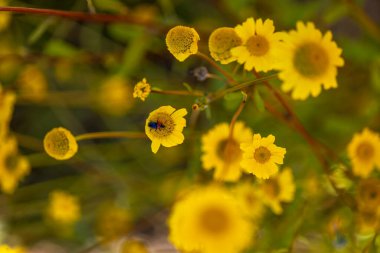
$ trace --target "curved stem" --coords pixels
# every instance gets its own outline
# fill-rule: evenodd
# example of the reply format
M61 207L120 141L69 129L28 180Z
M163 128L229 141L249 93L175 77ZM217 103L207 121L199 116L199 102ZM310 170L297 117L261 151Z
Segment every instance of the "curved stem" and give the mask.
M118 131L114 132L99 132L87 133L76 136L75 137L76 141L79 141L93 139L115 138L122 138L139 139L143 139L147 137L144 132L133 132L121 131Z

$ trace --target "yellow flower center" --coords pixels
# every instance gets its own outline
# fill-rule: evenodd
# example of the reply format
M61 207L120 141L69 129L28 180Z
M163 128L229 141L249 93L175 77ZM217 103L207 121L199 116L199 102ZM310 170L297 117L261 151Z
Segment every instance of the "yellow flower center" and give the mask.
M375 149L373 147L371 143L367 142L361 142L356 149L356 153L357 157L361 160L368 160L372 158L375 153Z
M217 207L210 207L203 211L200 216L200 224L204 231L210 234L220 234L224 232L228 229L229 223L229 218L225 211L224 211Z
M329 59L327 53L321 46L315 43L311 42L310 43L306 43L300 46L296 50L294 55L293 62L295 69L302 75L306 77L311 78L319 76L323 74L328 69Z
M10 154L6 157L5 162L5 169L9 172L15 171L17 168L18 163L19 165L19 156L18 158L17 154Z
M223 160L227 163L232 163L238 160L240 160L242 154L239 143L235 141L237 140L231 139L225 139L220 142L217 149L217 154L219 158Z
M180 26L176 26L169 31L166 38L166 42L169 49L171 51L175 53L189 53L190 50L194 42L195 43L196 43L198 39L194 29L187 27Z
M249 38L246 43L246 46L251 55L257 56L261 56L266 54L269 50L269 44L268 40L264 37L259 35L254 35Z
M150 126L150 130L154 137L159 138L163 138L168 136L173 133L175 127L175 123L173 119L169 114L161 112L159 112L155 114L149 119L148 125L149 123L150 122L157 123L157 128L151 127Z
M271 152L265 147L261 146L255 150L254 155L255 160L260 163L265 163L269 160L271 156Z
M69 150L69 141L65 133L61 131L57 131L53 134L49 135L48 141L46 143L46 149L50 151L50 152L59 156L64 156Z

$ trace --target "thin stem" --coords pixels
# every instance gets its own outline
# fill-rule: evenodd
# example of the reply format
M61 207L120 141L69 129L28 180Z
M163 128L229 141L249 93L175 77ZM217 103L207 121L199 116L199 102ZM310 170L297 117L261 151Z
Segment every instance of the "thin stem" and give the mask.
M87 5L90 13L95 14L96 14L96 9L94 4L92 0L87 0Z
M233 133L234 127L236 123L237 119L243 110L247 100L247 94L245 93L243 93L243 99L239 106L237 110L234 114L230 123L229 130L229 140L231 140L233 136Z
M76 141L79 141L93 139L116 138L123 138L138 139L142 139L146 138L146 137L145 133L141 132L133 132L121 131L117 131L115 132L99 132L87 133L76 136L75 137Z
M161 94L174 95L192 96L204 96L204 93L201 91L196 90L192 91L180 90L163 90L153 89L152 88L151 93Z

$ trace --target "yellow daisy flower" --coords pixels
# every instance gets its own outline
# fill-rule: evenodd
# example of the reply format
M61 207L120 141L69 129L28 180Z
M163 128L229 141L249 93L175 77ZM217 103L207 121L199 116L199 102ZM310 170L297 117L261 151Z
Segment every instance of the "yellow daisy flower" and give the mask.
M183 198L177 202L174 206L168 221L169 227L169 240L179 249L186 252L219 253L234 253L239 252L248 246L252 241L255 227L247 220L246 220L239 209L239 205L236 199L225 189L214 186L210 186L191 191Z
M43 73L37 66L33 65L27 65L22 71L19 76L17 82L18 87L20 92L29 99L33 101L40 101L47 96L48 88L48 83Z
M238 58L232 55L230 51L233 48L242 45L242 39L238 35L233 28L226 27L222 27L218 28L212 32L209 38L208 44L211 56L214 60L218 61L223 64L227 64L236 60Z
M77 153L78 149L78 145L75 138L70 131L64 128L60 127L58 128L54 128L45 135L43 142L44 148L46 153L50 156L58 160L66 160L71 158Z
M295 184L294 184L292 172L290 168L285 168L276 176L270 179L263 182L262 189L263 203L270 207L272 211L276 214L280 214L284 211L281 206L281 202L291 202L294 198L295 188Z
M261 193L257 186L247 181L239 184L233 188L232 192L239 202L241 212L246 216L255 220L259 220L263 215L265 210L263 205Z
M250 141L252 137L252 133L250 129L245 126L243 122L236 122L231 140L229 137L229 133L230 131L229 124L223 123L217 125L207 133L202 136L202 148L203 154L201 158L204 169L209 170L215 167L214 179L228 181L236 181L240 178L242 171L240 164L242 156L240 145L241 143Z
M306 25L301 22L297 22L297 30L290 31L288 35L284 37L284 46L279 55L279 70L280 68L279 78L283 80L282 88L285 92L292 90L292 98L304 100L311 95L315 97L320 94L322 85L325 89L336 88L337 84L336 78L337 74L337 67L343 66L344 62L340 55L342 51L332 39L332 34L329 30L323 37L321 32L315 28L314 24L309 21Z
M184 139L184 135L182 133L183 129L186 125L186 121L184 117L187 113L187 110L183 108L178 110L170 106L161 106L161 107L151 112L146 120L145 128L145 132L149 138L152 142L151 147L153 153L157 153L158 150L161 144L166 147L172 147L177 145L183 143Z
M4 193L13 193L17 186L19 181L27 175L30 171L30 165L27 159L18 153L18 148L16 139L13 137L8 137L0 140L0 185Z
M148 84L145 78L143 78L143 80L139 82L135 85L134 90L133 97L136 98L140 98L143 102L148 97L151 91L151 87L149 83Z
M13 113L13 110L16 99L16 95L12 92L8 91L6 92L3 90L1 84L0 86L0 139L2 139L7 135L10 121Z
M169 30L166 36L166 44L170 53L178 60L181 62L188 58L189 56L198 52L198 41L201 39L195 29L189 27L183 26L176 26Z
M272 134L267 137L262 138L260 134L254 134L252 143L244 143L239 146L243 151L243 158L241 162L241 165L246 172L254 174L257 178L267 179L272 176L278 172L278 166L275 164L283 164L283 161L286 150L285 148L278 147L274 144L275 138Z
M274 33L275 28L272 20L266 19L263 23L262 19L259 19L255 22L253 18L248 18L242 25L238 25L235 27L235 31L242 40L242 45L236 47L231 49L231 54L237 58L238 63L243 64L244 62L244 68L249 71L254 68L258 71L268 71L275 68L277 61L277 52L281 45L280 39L282 38L282 33Z
M7 245L3 244L4 245L0 245L0 253L25 253L25 250L23 248L19 247L12 248Z
M79 220L80 216L80 206L78 198L64 191L57 190L50 193L49 201L49 205L47 209L47 216L56 222L61 224L70 225L74 223Z
M373 132L366 127L360 134L355 134L348 146L348 155L351 161L352 165L353 173L358 176L366 178L368 177L376 165L380 169L380 138L378 134Z

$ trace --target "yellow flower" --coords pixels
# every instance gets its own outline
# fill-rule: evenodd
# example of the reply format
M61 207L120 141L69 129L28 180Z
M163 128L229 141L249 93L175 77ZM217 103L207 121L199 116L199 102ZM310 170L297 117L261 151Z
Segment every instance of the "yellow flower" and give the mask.
M137 240L125 240L120 247L120 250L117 252L124 253L147 253L149 252L146 246L141 241Z
M66 225L70 225L74 223L79 220L80 216L80 206L78 198L64 191L57 190L50 193L49 201L49 205L47 209L47 214L49 218L58 223Z
M10 91L5 92L2 88L1 84L0 86L0 139L3 139L8 133L9 125L13 112L14 105L16 100L16 97L14 93Z
M351 161L353 169L353 173L358 176L364 177L364 178L368 177L376 165L380 169L380 138L378 134L373 132L366 127L360 134L355 134L348 146L348 155Z
M195 29L189 27L183 26L176 26L169 30L166 36L166 44L170 53L178 60L182 62L189 57L189 56L198 52L198 41L201 39Z
M182 133L183 129L186 125L186 121L184 117L187 113L187 110L183 108L178 110L170 106L161 106L161 107L151 112L146 120L145 128L145 132L149 138L152 142L151 147L153 153L157 153L158 150L161 144L166 147L172 147L177 145L183 143L184 139L184 135Z
M240 144L251 140L252 136L250 129L245 126L243 122L237 122L234 129L231 139L229 139L229 135L230 129L228 123L222 123L217 125L207 133L202 136L202 148L203 154L201 158L204 169L209 170L215 167L214 179L219 180L232 181L236 181L240 178L242 171L240 164L242 155Z
M249 173L253 173L257 178L267 179L274 175L278 172L278 166L275 164L283 164L283 161L286 150L285 148L278 147L274 144L275 138L272 134L267 137L262 138L260 134L254 134L252 143L244 143L240 145L240 146L243 151L243 158L241 162L243 169Z
M23 69L18 78L17 82L20 92L29 99L33 101L40 101L46 97L48 88L48 83L44 75L41 70L37 67L33 65L28 65Z
M59 128L54 128L46 134L43 141L45 152L50 156L58 160L66 160L72 158L76 154L78 150L78 146L75 138L70 131L61 127L57 127Z
M143 80L139 82L135 85L134 90L133 97L136 98L140 98L143 102L148 97L151 91L151 87L149 83L148 84L145 78L143 78Z
M17 186L19 181L23 178L29 173L30 169L30 165L27 159L18 153L17 140L13 137L8 137L0 140L0 184L3 192L8 193L13 193Z
M129 232L131 225L131 221L132 221L130 213L126 210L119 207L112 203L103 206L97 216L96 229L98 234L104 239L109 240L115 239L123 235L125 235Z
M22 248L18 247L12 248L7 245L3 244L4 245L0 245L0 253L25 253L25 250Z
M252 240L254 231L254 227L249 221L245 219L240 210L237 200L225 189L213 186L197 189L190 192L175 204L168 221L169 227L169 240L179 249L186 252L219 253L234 253L239 252L248 246Z
M292 90L292 98L304 100L311 95L315 97L320 94L322 84L325 89L336 88L337 84L336 78L337 72L337 67L343 66L344 62L340 55L342 51L332 39L332 34L329 30L323 37L321 32L315 28L314 24L309 21L306 25L301 22L297 22L297 31L290 31L288 35L284 37L284 46L279 55L280 60L279 65L280 72L279 76L283 81L282 88L285 92Z
M292 172L290 168L285 168L275 177L268 180L264 181L262 186L263 200L264 204L268 205L275 214L280 214L284 211L281 206L281 202L291 202L294 198L295 188L295 184L294 184Z
M1 12L0 15L0 31L1 31L5 30L8 26L10 22L11 17L11 13L9 12ZM6 0L0 0L0 6L4 7L7 6L8 6L8 1Z
M128 84L122 77L118 76L113 76L103 82L100 88L97 92L97 101L101 109L106 113L110 115L117 116L122 116L126 114L132 107L134 103L133 94L132 88Z
M233 28L226 27L222 27L218 28L212 32L209 38L208 46L209 46L210 53L214 60L219 61L223 64L227 64L236 60L238 57L231 55L230 50L235 47L242 45L242 39L238 35Z
M254 68L258 71L268 71L275 68L277 61L277 52L281 46L280 40L282 36L282 33L274 33L275 28L272 20L266 19L263 23L262 19L259 19L255 22L253 18L249 18L241 25L236 25L235 30L242 40L242 45L236 47L231 49L231 54L237 58L238 63L243 64L244 62L244 68L249 71Z
M265 210L263 205L261 193L257 187L250 182L246 181L239 184L233 189L233 193L239 202L241 212L246 216L255 220L259 220L263 215Z

